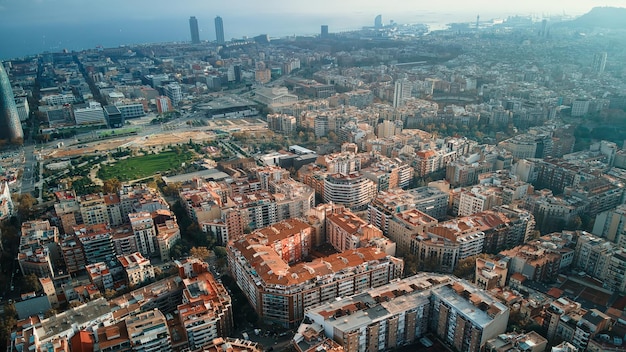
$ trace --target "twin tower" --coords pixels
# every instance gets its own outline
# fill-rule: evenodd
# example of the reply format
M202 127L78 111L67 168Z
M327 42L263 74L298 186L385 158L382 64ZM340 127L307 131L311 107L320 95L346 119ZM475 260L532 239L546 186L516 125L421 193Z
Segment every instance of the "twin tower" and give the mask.
M194 45L200 43L199 31L198 22L195 16L191 16L189 20L191 36L191 40ZM221 17L217 16L215 19L215 23L216 39L218 45L223 45L225 42L223 21Z

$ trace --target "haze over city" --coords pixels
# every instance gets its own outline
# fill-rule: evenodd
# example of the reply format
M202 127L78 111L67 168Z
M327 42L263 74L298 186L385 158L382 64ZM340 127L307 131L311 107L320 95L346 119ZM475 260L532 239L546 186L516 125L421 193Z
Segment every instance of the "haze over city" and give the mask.
M586 1L337 0L299 1L0 0L0 201L0 350L43 352L274 352L477 352L626 352L626 0Z
M87 2L79 0L1 0L0 5L0 31L11 34L0 37L0 58L4 59L47 51L91 49L98 45L106 47L134 44L188 40L186 17L191 16L198 17L201 40L215 40L215 34L212 19L218 15L225 19L226 39L238 38L266 33L273 37L292 35L309 35L318 33L320 24L328 24L331 32L352 30L371 25L375 15L382 14L385 24L392 20L398 23L425 23L436 29L452 22L473 22L478 14L484 20L503 18L514 15L533 15L537 17L563 15L574 16L582 14L597 6L626 6L625 0L540 1L473 1L451 0L432 2L395 0L385 1L383 7L379 1L334 1L330 0L285 2L278 0L262 1L239 0L216 3L208 1L196 0L179 2L142 0L132 1L119 0Z

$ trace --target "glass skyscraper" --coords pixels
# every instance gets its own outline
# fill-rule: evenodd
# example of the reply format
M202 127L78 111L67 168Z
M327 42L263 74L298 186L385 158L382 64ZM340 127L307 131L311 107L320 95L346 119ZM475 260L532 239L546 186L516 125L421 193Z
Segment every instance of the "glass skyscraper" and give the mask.
M13 91L7 74L3 65L0 61L0 139L4 140L8 140L13 143L22 143L24 137L22 128L14 98Z
M222 17L218 16L215 18L215 22L216 38L217 44L221 44L220 45L225 43L224 30L223 22Z
M200 43L199 32L198 26L198 22L195 16L191 16L189 20L190 29L191 35L191 43L196 44Z

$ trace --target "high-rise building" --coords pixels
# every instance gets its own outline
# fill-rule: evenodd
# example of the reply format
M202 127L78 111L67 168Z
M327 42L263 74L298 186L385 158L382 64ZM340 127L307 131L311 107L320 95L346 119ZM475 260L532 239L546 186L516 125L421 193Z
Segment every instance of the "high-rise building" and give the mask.
M607 56L607 52L599 52L594 55L593 64L592 68L596 73L601 74L604 72L606 64Z
M181 101L183 97L182 94L182 90L181 86L177 83L171 83L164 87L167 96L170 100L173 106L178 106L178 105Z
M222 17L218 16L215 18L215 22L216 38L217 44L221 45L225 43L224 29Z
M0 61L0 139L4 139L16 143L22 143L24 137L19 115L15 102L13 91L7 74L3 65Z
M381 16L380 14L375 17L375 22L374 27L377 29L379 29L383 27L382 18L382 14Z
M192 44L196 44L200 43L199 32L198 26L198 22L195 16L191 16L189 20L190 29L191 35L191 40Z
M396 81L394 88L394 94L393 107L395 108L403 106L405 100L411 97L411 91L412 87L410 82L406 80Z
M358 211L366 209L368 204L372 201L376 193L376 187L373 181L366 178L361 174L357 172L353 172L349 174L343 174L339 173L327 176L324 181L323 198L325 202L332 202L343 205L350 208L351 210Z
M135 237L138 249L140 253L148 257L157 252L156 241L156 229L154 225L154 222L149 212L140 212L128 214Z
M328 37L329 34L328 25L321 25L321 32L320 36L321 38L325 38Z

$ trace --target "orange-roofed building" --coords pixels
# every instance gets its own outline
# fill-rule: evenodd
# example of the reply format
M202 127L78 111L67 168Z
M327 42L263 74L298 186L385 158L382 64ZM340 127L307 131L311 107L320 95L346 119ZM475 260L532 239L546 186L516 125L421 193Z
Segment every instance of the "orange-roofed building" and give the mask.
M149 259L144 258L138 251L130 255L121 255L116 257L126 272L126 275L129 285L133 286L141 283L149 279L154 279L155 275L154 268L151 264Z
M231 299L226 289L221 283L217 282L211 273L207 272L203 272L192 278L187 278L183 280L185 287L183 291L183 304L179 305L178 309L180 321L185 330L190 348L197 348L220 336L227 336L232 332L234 325L232 313L232 304Z
M72 352L90 352L94 351L94 347L95 341L93 333L83 330L82 330L72 337L70 341L72 348Z
M383 285L394 279L402 276L403 268L403 261L387 254L378 248L372 247L358 248L316 259L310 262L301 262L291 265L271 245L261 243L253 236L231 241L228 246L228 260L231 273L258 314L266 320L285 326L295 326L303 318L305 309L334 299Z

